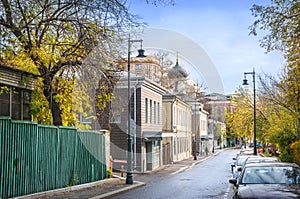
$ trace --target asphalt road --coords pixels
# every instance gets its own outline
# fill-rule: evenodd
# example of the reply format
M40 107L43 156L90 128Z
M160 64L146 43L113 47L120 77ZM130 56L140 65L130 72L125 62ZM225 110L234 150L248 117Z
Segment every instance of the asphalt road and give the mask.
M112 197L115 199L130 199L135 198L148 199L187 198L223 199L232 198L232 185L228 182L232 175L230 166L233 158L237 152L237 150L225 150L198 164L191 167L182 167L186 169L176 172L171 172L167 170L162 170L147 176L136 176L137 180L146 182L147 185L127 192L123 194Z

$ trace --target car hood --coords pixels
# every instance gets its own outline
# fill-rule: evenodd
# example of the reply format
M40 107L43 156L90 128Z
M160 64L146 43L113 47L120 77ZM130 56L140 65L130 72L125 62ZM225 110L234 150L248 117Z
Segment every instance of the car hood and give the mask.
M239 194L240 198L246 199L244 198L259 199L270 198L274 199L285 198L300 198L300 185L296 185L276 184L249 184L245 185L240 185L238 189Z

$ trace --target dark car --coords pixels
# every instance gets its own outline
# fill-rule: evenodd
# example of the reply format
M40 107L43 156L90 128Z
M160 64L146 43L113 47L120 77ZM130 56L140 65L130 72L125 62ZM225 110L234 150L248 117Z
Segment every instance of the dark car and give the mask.
M234 198L239 199L249 199L270 198L274 199L283 198L300 198L300 168L297 164L291 163L286 163L278 162L276 163L258 163L246 164L243 169L238 179L233 178L228 181L234 185Z
M238 169L239 172L241 172L243 168L246 164L255 163L261 163L270 162L268 163L275 162L279 162L278 158L274 157L270 157L256 156L249 156L244 162L243 166Z

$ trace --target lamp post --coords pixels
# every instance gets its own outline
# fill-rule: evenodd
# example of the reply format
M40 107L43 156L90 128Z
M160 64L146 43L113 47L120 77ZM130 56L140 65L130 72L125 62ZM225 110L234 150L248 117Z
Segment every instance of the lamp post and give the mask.
M257 148L256 131L256 102L255 85L255 68L253 68L253 72L244 72L244 78L242 86L243 85L249 85L247 81L249 80L246 79L246 75L251 74L253 78L253 94L254 96L253 95L254 111L253 109L254 113L254 136L253 141L254 145L253 154L256 155L257 155Z
M214 153L214 142L215 138L214 133L215 135L214 128L214 119L212 119L212 134L213 138L212 142L213 144L212 153Z
M194 133L192 135L192 144L194 160L197 160L197 154L196 149L197 151L196 142L196 135L198 126L197 123L197 113L196 115L197 111L197 105L195 100L194 109Z
M141 47L138 51L138 56L136 56L142 58L147 56L144 55L144 51L142 48L142 41L144 40L131 40L129 34L128 45L128 119L127 142L128 151L127 152L127 167L126 184L133 184L132 165L132 153L131 155L132 150L132 146L131 125L130 126L131 118L131 101L130 82L130 57L131 51L130 53L131 44L137 42L141 43Z
M193 141L192 139L193 145L193 154L194 160L197 160L196 144L196 136L194 133L192 136Z

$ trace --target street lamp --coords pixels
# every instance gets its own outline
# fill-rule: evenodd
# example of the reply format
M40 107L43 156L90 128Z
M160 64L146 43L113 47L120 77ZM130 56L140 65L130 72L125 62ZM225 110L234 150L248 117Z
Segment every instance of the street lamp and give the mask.
M248 83L246 77L247 74L252 74L253 80L253 90L254 106L253 110L254 108L254 140L253 138L254 146L254 155L257 155L257 148L256 131L256 102L255 85L255 68L253 68L253 72L244 72L244 78L242 86L243 85L248 85Z
M137 42L141 43L141 47L138 51L138 56L136 57L142 58L147 57L144 55L144 51L142 48L142 41L144 40L130 40L130 36L129 34L128 45L128 119L127 144L128 149L127 154L127 167L126 184L133 184L132 167L132 156L131 151L132 153L132 147L131 128L130 124L131 120L131 103L130 84L130 57L131 51L130 53L131 44Z

